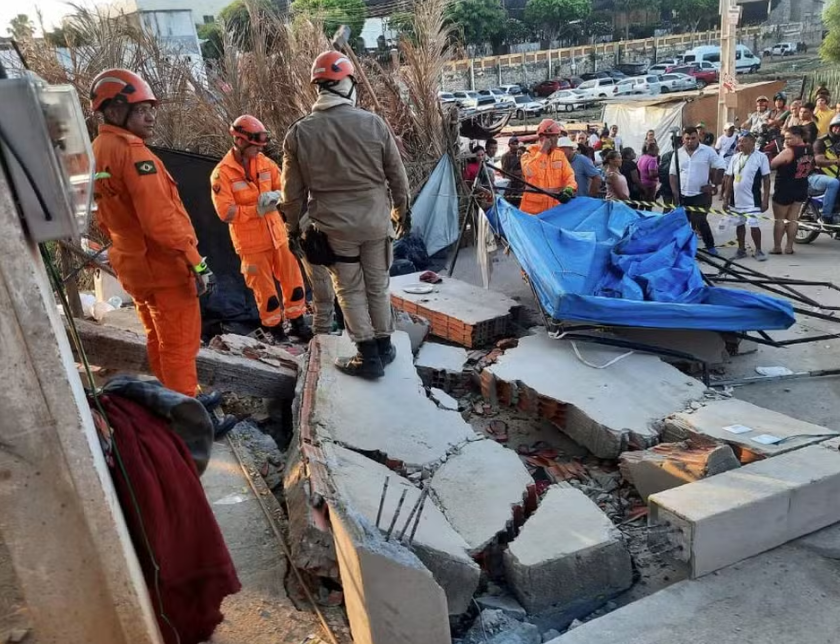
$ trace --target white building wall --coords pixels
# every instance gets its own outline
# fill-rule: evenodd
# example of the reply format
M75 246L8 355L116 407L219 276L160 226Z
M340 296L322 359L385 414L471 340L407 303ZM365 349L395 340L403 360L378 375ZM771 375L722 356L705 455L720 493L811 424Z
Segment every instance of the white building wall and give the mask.
M212 16L216 18L221 10L234 0L128 0L135 3L140 11L170 11L177 10L182 11L187 10L192 12L192 18L195 24L203 24L205 16Z

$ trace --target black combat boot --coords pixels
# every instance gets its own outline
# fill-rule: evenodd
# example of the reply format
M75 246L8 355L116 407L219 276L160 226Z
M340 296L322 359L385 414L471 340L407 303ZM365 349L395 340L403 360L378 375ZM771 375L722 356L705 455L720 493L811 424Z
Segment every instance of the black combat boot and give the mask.
M287 341L288 339L283 328L282 322L274 326L268 326L262 325L263 332L267 334L275 343L279 343Z
M216 390L211 392L203 393L199 393L196 398L205 408L209 412L211 412L221 405L222 401L222 394Z
M349 375L370 379L375 379L384 376L384 369L379 354L376 340L370 340L357 343L357 354L349 358L339 358L335 360L335 365L338 370Z
M396 357L396 347L392 344L390 336L375 339L376 341L379 354L383 367L386 366L394 361Z
M233 415L224 415L221 419L215 414L211 413L210 416L214 429L214 440L220 440L226 436L229 432L232 429L237 425L238 421Z
M313 332L309 325L306 324L304 317L302 315L297 318L290 320L288 334L296 337L303 342L309 342L313 337Z

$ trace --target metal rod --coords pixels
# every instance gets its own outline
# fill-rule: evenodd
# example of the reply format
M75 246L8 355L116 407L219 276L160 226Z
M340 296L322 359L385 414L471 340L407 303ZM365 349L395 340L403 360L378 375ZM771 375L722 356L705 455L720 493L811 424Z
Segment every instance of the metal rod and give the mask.
M548 191L533 184L523 179L505 171L498 167L485 161L485 165L490 168L506 177L517 181L530 188L530 191L538 193L552 197L553 199L557 199L558 195L557 193Z
M381 519L384 507L387 492L389 484L390 476L386 476L383 487L379 506L376 519L376 528L379 529Z
M840 369L830 369L826 370L815 370L790 374L774 376L756 376L718 381L713 381L710 385L714 387L737 386L765 382L775 382L817 377L828 377L840 375Z
M409 525L410 525L414 516L420 505L423 495L422 489L404 525L402 530L397 538L398 541L401 541L404 537Z
M430 485L426 486L421 495L421 501L412 530L409 537L408 545L412 544L417 530L419 525L420 521L425 505L426 500L429 494L430 489Z
M402 508L408 489L404 488L400 498L396 509L394 514L390 525L385 537L386 541L390 540L390 538Z

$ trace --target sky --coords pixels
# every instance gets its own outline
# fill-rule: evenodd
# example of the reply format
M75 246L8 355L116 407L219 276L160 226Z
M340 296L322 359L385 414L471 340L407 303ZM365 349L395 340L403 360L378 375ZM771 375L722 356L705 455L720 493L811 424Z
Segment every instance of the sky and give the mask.
M13 0L3 0L0 4L0 36L8 36L8 24L17 15L24 13L28 15L34 24L38 25L37 9L41 10L45 26L48 30L59 26L62 18L73 11L72 5L64 0L37 0L33 3L25 2L17 2ZM81 6L93 6L92 0L73 0L73 4Z

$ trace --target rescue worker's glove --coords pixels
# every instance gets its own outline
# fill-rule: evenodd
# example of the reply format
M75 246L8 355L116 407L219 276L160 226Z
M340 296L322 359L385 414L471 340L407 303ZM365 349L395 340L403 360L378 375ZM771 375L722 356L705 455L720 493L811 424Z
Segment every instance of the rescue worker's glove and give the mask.
M406 237L410 234L412 225L411 212L410 208L403 211L396 209L392 212L392 218L394 223L396 239L400 239Z
M196 286L198 296L202 296L213 291L215 287L215 276L207 265L204 258L201 263L193 267Z
M281 191L268 191L270 192L263 193L259 195L257 206L257 212L260 217L265 216L265 215L277 210L277 205L281 199Z
M562 204L568 203L570 201L575 197L574 189L569 186L567 186L559 193L558 197L558 201Z

